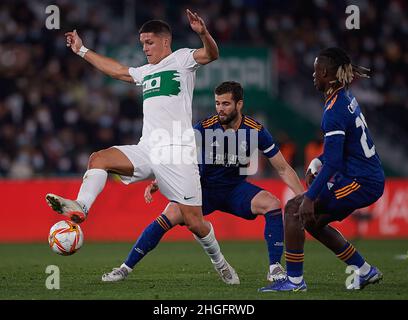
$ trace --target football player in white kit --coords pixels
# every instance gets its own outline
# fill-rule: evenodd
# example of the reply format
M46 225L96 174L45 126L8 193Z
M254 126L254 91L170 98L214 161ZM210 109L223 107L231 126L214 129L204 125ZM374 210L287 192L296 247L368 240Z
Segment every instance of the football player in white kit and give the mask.
M115 146L91 154L86 172L76 200L69 200L53 194L46 194L46 201L53 210L68 217L74 222L79 223L85 220L89 210L98 195L104 188L109 172L118 173L125 184L139 181L155 176L162 193L170 200L179 204L186 225L205 250L223 281L229 284L239 284L238 275L225 259L216 240L211 223L203 219L200 178L197 164L194 136L192 126L192 100L195 81L195 73L198 67L216 60L219 55L217 44L209 33L203 20L199 15L187 9L186 13L191 27L201 38L204 47L197 49L189 49L185 48L172 52L171 47L172 34L168 24L160 20L152 20L145 23L139 30L140 41L148 63L140 67L128 67L110 58L98 54L84 47L81 39L75 30L65 34L68 47L99 70L114 78L143 86L143 126L142 137L137 145ZM113 277L115 273L127 273L131 271L125 264L111 272ZM181 160L179 155L185 155Z

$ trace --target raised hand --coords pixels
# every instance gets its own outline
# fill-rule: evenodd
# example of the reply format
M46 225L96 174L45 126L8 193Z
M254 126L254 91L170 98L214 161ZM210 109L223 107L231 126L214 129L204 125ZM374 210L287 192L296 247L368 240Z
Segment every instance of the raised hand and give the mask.
M150 203L153 201L153 197L152 194L157 191L159 190L159 188L156 180L154 181L146 187L144 194L144 196L146 203Z
M192 13L188 8L186 11L186 12L190 25L193 31L195 31L197 34L202 35L206 33L207 31L206 25L205 24L203 20L196 12Z
M71 32L69 32L65 33L66 39L66 43L67 47L71 47L72 51L75 53L77 53L83 44L81 39L78 35L75 29Z

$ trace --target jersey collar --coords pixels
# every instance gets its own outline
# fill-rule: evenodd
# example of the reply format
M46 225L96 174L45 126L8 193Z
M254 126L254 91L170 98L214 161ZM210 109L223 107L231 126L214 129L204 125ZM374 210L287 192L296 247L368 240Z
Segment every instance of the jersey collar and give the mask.
M336 100L337 98L337 96L340 90L344 88L344 86L342 86L338 88L326 99L325 104L325 108L328 107L330 107L330 109ZM332 102L329 105L329 103L331 100Z
M243 115L242 113L241 121L239 127L237 128L238 129L233 131L237 132L237 130L241 129L243 125L245 117L244 113ZM219 121L217 121L217 123L221 128L224 132L225 131L224 127L221 125Z

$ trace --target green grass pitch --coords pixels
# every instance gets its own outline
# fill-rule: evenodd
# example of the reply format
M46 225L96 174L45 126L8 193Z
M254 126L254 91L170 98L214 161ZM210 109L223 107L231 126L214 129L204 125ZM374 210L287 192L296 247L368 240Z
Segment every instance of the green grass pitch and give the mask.
M307 241L305 253L305 278L308 285L308 293L258 293L257 289L266 284L267 259L265 243L260 241L244 242L225 241L220 243L224 254L237 271L241 280L241 286L227 286L219 279L208 258L196 242L163 242L140 263L125 281L114 283L104 283L100 280L102 274L121 264L132 245L131 243L85 243L82 249L72 256L65 257L57 255L50 250L47 243L27 244L0 244L0 299L135 299L164 300L171 299L190 300L210 300L303 299L408 299L408 259L395 256L407 254L408 248L408 240L378 241L359 240L352 242L369 262L379 267L384 275L383 281L379 284L369 286L361 291L348 292L345 288L345 280L350 275L345 273L345 265L319 243L312 241ZM60 290L49 290L44 286L48 275L44 271L48 265L57 265L60 269Z

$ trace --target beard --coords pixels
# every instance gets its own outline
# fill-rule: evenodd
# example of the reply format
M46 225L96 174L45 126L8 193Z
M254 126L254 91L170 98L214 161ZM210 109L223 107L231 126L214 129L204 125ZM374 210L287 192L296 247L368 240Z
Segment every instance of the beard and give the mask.
M233 121L238 117L238 113L236 109L233 111L228 115L222 115L220 119L220 115L218 112L218 121L223 125L227 125L231 123Z

